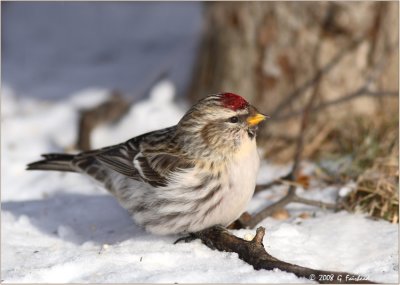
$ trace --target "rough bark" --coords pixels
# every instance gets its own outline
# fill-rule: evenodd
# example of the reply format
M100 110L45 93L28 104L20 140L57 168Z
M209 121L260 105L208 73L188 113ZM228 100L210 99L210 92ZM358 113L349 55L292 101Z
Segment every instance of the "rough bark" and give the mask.
M324 115L335 119L339 116L358 113L371 115L375 112L391 107L393 112L397 112L397 96L369 96L370 92L378 94L395 94L398 90L398 2L224 2L208 2L205 8L205 27L203 39L189 94L193 102L208 94L223 91L230 91L244 96L265 113L286 119L267 124L269 132L275 135L293 135L298 132L297 117L289 116L294 112L299 112L313 92L312 86L319 75L319 68L329 67L324 71L324 79L319 85L317 105L323 105L327 102L340 100L346 104L331 104L324 111ZM358 96L356 100L342 101L341 96L345 94L354 94L373 73L375 78L370 83L367 91L363 90L366 96ZM314 57L318 57L319 67L312 64Z

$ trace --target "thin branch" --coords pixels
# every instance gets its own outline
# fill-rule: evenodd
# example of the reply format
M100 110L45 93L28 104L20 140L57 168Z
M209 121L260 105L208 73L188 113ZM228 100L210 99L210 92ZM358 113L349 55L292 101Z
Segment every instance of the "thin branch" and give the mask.
M361 38L355 40L348 45L348 47L344 49L339 52L323 67L317 70L317 71L313 77L304 83L298 88L285 97L286 99L281 102L275 109L271 114L271 119L277 116L296 99L301 95L308 89L314 86L318 82L319 82L322 76L329 73L336 65L340 63L343 58L350 52L355 49L366 39L363 35Z
M262 210L256 214L252 216L252 217L244 226L247 228L253 228L259 223L267 217L272 215L273 212L284 207L293 201L293 197L296 195L295 192L296 187L292 184L289 188L287 195L286 195L278 201L267 207Z
M362 86L352 93L346 95L332 101L326 102L314 107L312 105L317 95L320 83L323 75L330 71L330 69L342 59L344 55L351 51L361 43L364 37L355 41L345 50L334 57L334 59L321 69L319 69L313 79L309 81L301 88L292 93L291 96L297 97L306 89L314 85L314 90L306 107L300 111L291 112L291 114L280 116L273 116L285 107L294 99L289 98L280 104L273 113L272 120L279 121L291 118L302 114L302 118L299 137L297 141L293 167L287 178L291 181L295 181L295 176L303 149L304 135L310 113L322 110L328 107L346 102L362 96L378 97L389 96L398 96L398 91L380 91L374 92L369 89L371 84L377 79L386 63L386 59L382 58L374 67ZM277 202L258 213L249 220L246 226L253 228L266 217L270 215L276 210L293 202L305 204L330 209L335 209L337 205L301 198L295 194L295 185L291 185L286 196ZM263 190L281 183L279 179L270 183L256 186L256 192ZM315 61L315 66L317 57L314 57ZM317 44L317 50L320 48ZM314 54L317 55L316 51Z
M256 185L256 187L254 193L256 193L267 189L277 185L282 184L287 180L289 180L291 176L291 172L286 175L279 178L268 183L262 184L260 184Z
M307 205L319 207L325 209L330 209L334 210L338 208L337 204L329 203L324 202L315 200L308 199L301 197L297 196L299 195L294 195L291 202L295 203L299 203Z
M80 111L80 114L78 130L78 136L76 146L78 149L86 151L91 149L90 137L93 130L99 125L103 123L110 122L115 122L123 117L129 109L130 104L119 92L115 91L111 93L110 98L104 102L92 108L83 110Z
M163 64L157 72L151 75L148 80L132 93L135 94L134 98L125 97L119 91L112 91L110 97L104 102L91 108L80 110L80 115L78 129L78 136L76 144L77 149L86 151L91 149L91 135L94 129L101 124L115 122L121 119L128 112L130 107L134 104L134 100L139 101L145 98L154 84L166 76L166 64Z
M394 97L399 96L399 91L372 91L364 89L364 86L355 91L337 99L322 103L314 107L309 111L312 113L317 112L332 106L344 103L353 99L361 97L382 97L387 96ZM289 119L301 115L304 111L300 110L298 111L294 111L290 114L278 117L272 118L269 120L277 121L281 121Z
M292 182L296 181L296 173L299 166L304 146L305 131L307 127L309 120L309 112L313 106L315 100L318 94L320 84L322 77L322 73L321 76L318 76L313 92L304 110L300 126L300 129L296 144L296 148L294 158L294 162L291 170L287 177ZM295 191L297 187L294 185L290 185L287 194L282 199L275 203L267 207L254 215L245 225L247 227L253 228L260 222L267 217L271 215L274 211L283 207L292 202L296 195ZM317 66L318 64L318 56L320 48L320 42L316 45L316 50L314 54L314 65Z
M316 200L307 199L299 196L295 193L296 185L290 185L287 195L282 198L276 202L265 208L253 216L246 222L242 223L244 228L253 228L265 218L272 215L275 211L282 208L291 203L298 203L313 206L319 207L325 209L329 209L334 210L338 209L338 205L324 202Z
M282 184L283 182L283 180L281 179L277 179L268 183L262 184L257 184L255 188L254 194L271 188L271 187Z
M282 184L290 186L291 185L292 185L296 187L301 187L302 185L303 184L293 181L292 181L287 178L280 178L269 182L270 183L256 185L256 187L254 193L260 192L277 185L282 185Z
M362 96L374 97L393 96L398 96L399 91L371 91L370 87L373 83L378 78L382 71L387 61L387 57L382 57L380 61L375 64L370 73L365 80L364 84L354 91L337 99L322 103L319 105L310 109L309 112L314 112L322 110L326 108L346 102ZM306 111L304 110L294 111L289 114L281 116L271 116L271 121L280 121L292 118L302 114ZM392 51L394 47L389 47L388 52Z
M251 265L257 270L263 269L268 270L278 269L283 271L292 273L301 278L306 278L312 281L316 281L322 284L337 283L351 283L355 284L360 283L373 283L362 276L345 272L340 272L317 270L289 263L278 259L269 254L265 249L263 245L263 240L265 233L265 229L262 227L257 228L255 237L250 242L237 237L224 228L219 226L215 226L201 231L194 234L195 238L201 239L203 243L212 249L216 249L220 251L233 252L238 253L239 258ZM352 276L351 280L348 279Z
M320 83L322 79L322 74L317 78L319 79L315 82L315 86L312 94L304 110L300 126L300 133L299 133L296 145L296 149L294 157L294 163L291 172L290 180L295 182L295 176L301 159L302 151L303 153L304 143L305 131L308 125L309 119L309 112L312 108L315 100L319 92ZM318 42L314 56L314 65L317 67L318 56L320 48L321 42Z

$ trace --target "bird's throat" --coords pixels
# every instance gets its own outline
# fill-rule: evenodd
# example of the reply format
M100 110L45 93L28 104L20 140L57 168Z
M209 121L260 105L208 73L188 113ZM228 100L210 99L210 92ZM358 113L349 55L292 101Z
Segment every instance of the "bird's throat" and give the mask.
M255 138L257 130L257 127L252 127L248 129L247 132L248 135L251 140Z

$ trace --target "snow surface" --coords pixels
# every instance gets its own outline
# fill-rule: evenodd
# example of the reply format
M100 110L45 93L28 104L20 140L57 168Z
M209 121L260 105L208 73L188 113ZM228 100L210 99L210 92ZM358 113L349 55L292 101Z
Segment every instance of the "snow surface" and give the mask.
M70 150L76 138L78 112L79 108L90 106L107 98L109 91L101 89L83 90L63 101L52 103L16 96L10 88L4 87L2 91L1 120L2 133L1 140L1 179L1 254L2 262L1 273L3 282L163 282L171 283L178 282L306 283L311 281L282 271L256 271L249 265L239 259L237 254L214 251L197 241L187 244L172 245L178 236L157 236L146 233L134 224L128 215L106 191L98 188L88 179L77 174L50 172L25 172L26 164L38 159L41 153ZM268 218L259 223L267 229L264 243L269 253L285 261L319 269L345 271L360 274L376 281L398 283L398 226L384 221L374 221L363 216L344 212L334 213L303 205L291 205L288 209L292 217L284 221ZM144 132L172 125L178 122L188 106L174 103L174 86L165 80L153 89L149 98L134 105L124 119L112 126L106 125L98 128L93 135L94 145L98 147L123 141ZM283 196L286 187L279 186L257 194L249 204L249 211L253 213ZM301 196L332 202L340 190L334 187L320 188L314 185L309 190L297 189ZM267 182L288 172L289 166L273 165L263 160L257 182ZM233 232L240 237L251 236L255 230L238 230ZM313 217L303 220L298 214L308 212ZM312 171L312 165L304 165L304 171Z

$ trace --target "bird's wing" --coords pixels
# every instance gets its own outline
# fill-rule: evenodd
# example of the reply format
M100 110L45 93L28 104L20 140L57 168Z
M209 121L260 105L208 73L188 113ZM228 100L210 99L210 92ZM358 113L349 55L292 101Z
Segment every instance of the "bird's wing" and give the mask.
M109 147L98 151L88 152L89 156L94 158L106 167L111 169L129 178L147 183L153 186L164 186L168 184L168 179L172 172L178 168L185 169L193 167L192 163L181 155L175 153L170 151L165 147L174 131L173 127L145 134L113 147Z

